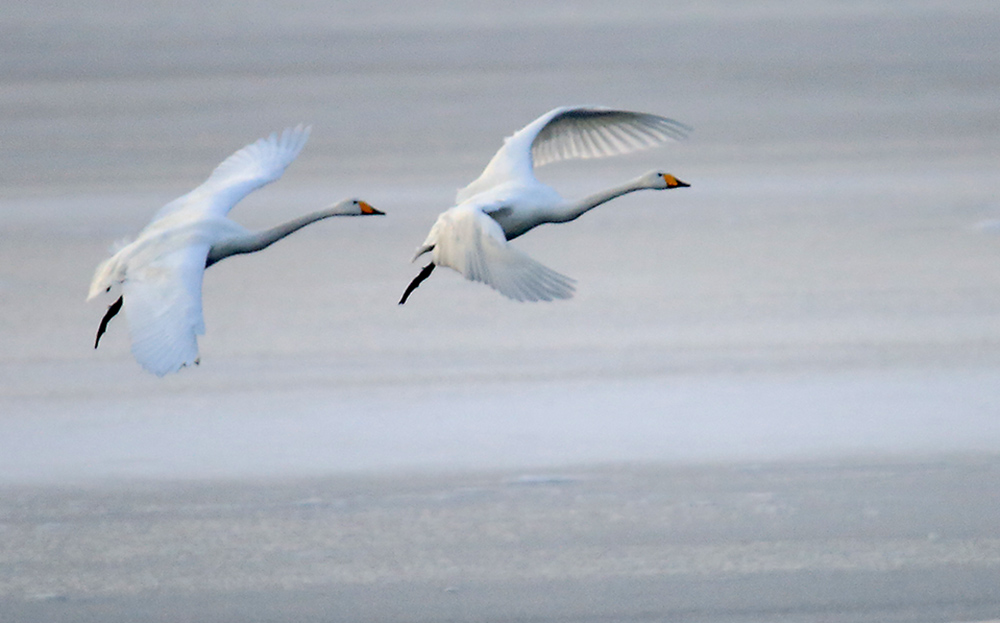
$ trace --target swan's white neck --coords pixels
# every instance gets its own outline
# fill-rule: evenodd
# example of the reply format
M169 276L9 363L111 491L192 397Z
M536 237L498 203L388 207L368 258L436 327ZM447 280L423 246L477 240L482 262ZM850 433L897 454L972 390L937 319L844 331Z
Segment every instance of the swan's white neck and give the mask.
M647 189L656 188L650 185L645 175L617 186L606 189L574 201L568 201L559 209L554 211L552 222L565 222L572 221L588 211L611 200L631 192Z
M212 245L206 261L206 268L230 256L250 253L262 250L306 226L317 221L334 216L353 215L342 203L325 209L311 213L278 225L269 229L257 232L249 232L244 235L231 237Z

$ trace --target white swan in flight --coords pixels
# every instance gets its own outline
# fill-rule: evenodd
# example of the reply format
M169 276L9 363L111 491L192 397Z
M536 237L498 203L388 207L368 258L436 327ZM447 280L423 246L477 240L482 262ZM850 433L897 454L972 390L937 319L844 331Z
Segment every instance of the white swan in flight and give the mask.
M202 309L202 284L204 269L230 256L261 250L310 223L333 216L376 215L384 214L363 201L350 199L261 232L249 231L226 216L233 206L250 193L279 178L305 145L311 128L300 125L250 144L223 161L201 186L162 207L132 243L125 245L96 268L87 301L121 283L121 297L111 305L101 322L95 342L96 349L109 321L124 305L135 359L148 371L161 376L198 362L197 336L205 333Z
M679 122L656 115L596 107L560 107L546 113L507 139L479 177L457 194L456 205L440 215L413 259L431 252L431 261L410 283L399 302L403 305L411 293L438 265L452 268L470 280L485 283L509 298L520 301L543 301L570 298L574 291L573 280L546 267L513 248L508 242L541 224L571 221L597 206L626 193L646 189L667 189L690 186L667 173L651 172L623 184L575 201L563 199L553 188L538 181L534 174L534 167L563 159L594 158L628 153L685 137L690 128Z

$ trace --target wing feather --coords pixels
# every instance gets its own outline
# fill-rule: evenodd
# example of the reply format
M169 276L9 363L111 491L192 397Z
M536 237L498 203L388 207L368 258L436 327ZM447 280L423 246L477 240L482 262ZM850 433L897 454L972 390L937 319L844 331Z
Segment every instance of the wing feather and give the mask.
M625 154L649 148L686 137L691 128L679 122L659 115L596 107L564 107L549 111L505 140L503 145L493 157L479 178L457 192L456 203L461 203L478 194L508 182L534 180L533 168L561 160L598 158Z
M479 208L458 207L443 213L432 230L433 259L436 264L454 269L468 279L486 284L509 298L520 301L546 301L571 298L574 292L574 280L550 269L509 245L499 224Z
M182 209L199 209L216 216L224 216L241 200L250 193L280 178L286 168L299 154L307 142L312 127L301 124L293 128L287 128L279 135L273 132L268 138L262 138L237 151L219 164L205 182L187 194L167 204L154 217L153 222Z
M203 243L180 248L138 268L130 269L122 286L125 311L132 340L132 351L139 364L159 377L198 362L197 336L205 333L202 310L202 282L206 258L211 245Z
M596 158L619 155L653 147L669 141L683 139L691 129L675 120L653 114L597 108L574 108L562 111L540 128L531 145L531 150L534 166L541 166L560 160L577 158L581 159Z

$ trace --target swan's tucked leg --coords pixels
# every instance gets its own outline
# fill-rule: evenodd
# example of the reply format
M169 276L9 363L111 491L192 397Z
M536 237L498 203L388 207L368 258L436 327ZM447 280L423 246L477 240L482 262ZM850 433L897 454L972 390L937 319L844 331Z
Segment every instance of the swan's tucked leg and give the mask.
M398 304L403 305L406 301L411 293L426 279L430 276L436 265L432 262L431 262L421 270L421 271L410 283L405 290Z
M102 336L106 331L108 324L112 318L118 314L122 307L123 303L123 296L120 296L113 304L109 306L106 313L100 323L96 336L94 349L97 349Z

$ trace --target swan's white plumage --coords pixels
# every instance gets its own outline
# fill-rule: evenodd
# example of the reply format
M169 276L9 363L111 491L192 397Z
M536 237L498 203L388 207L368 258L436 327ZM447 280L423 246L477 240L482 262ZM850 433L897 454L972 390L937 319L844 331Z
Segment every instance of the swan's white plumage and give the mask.
M567 202L552 188L540 182L534 174L534 167L564 159L613 156L648 148L686 136L689 127L670 119L650 114L596 107L561 107L547 112L506 139L479 177L456 194L456 206L440 214L416 256L431 252L434 264L454 269L469 279L487 284L510 298L521 301L542 301L570 298L574 291L573 280L542 265L512 247L508 242L540 224L573 220L586 211L617 196L634 190L687 186L667 174L652 172L626 184L576 202ZM424 270L410 285L400 302L431 273Z
M234 153L217 166L204 183L185 195L167 204L156 213L153 222L174 212L190 210L224 216L241 200L250 193L280 178L286 168L299 154L307 142L312 127L300 125L286 129L279 135L273 132L268 138L262 138Z
M456 202L461 203L476 195L508 182L534 180L534 167L562 160L598 158L629 153L683 138L687 135L690 128L674 120L656 115L597 107L560 107L546 113L505 140L503 145L493 157L479 178L458 192Z
M197 335L203 335L205 331L202 309L202 283L205 261L210 245L202 243L178 249L165 254L151 262L132 268L122 285L123 301L131 337L133 355L147 370L161 376L197 362L198 356Z
M512 299L520 301L543 301L570 298L574 291L573 280L546 267L509 245L500 225L480 208L472 206L464 206L445 212L436 222L428 238L434 240L432 258L435 264L452 268L468 279L486 284Z
M202 310L202 280L210 247L220 241L246 235L248 231L225 216L233 206L251 192L278 179L303 148L310 132L310 127L300 125L250 144L223 161L200 187L162 207L134 241L124 246L97 267L89 291L88 300L120 283L135 358L146 369L161 376L196 362L198 357L197 336L205 332Z

